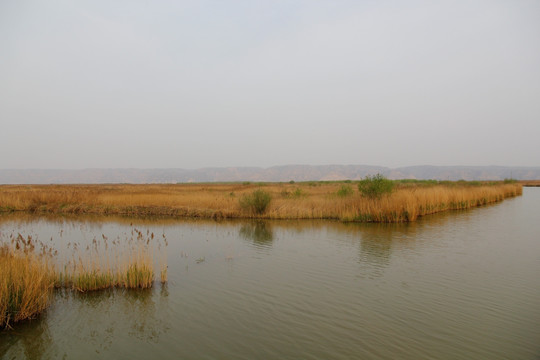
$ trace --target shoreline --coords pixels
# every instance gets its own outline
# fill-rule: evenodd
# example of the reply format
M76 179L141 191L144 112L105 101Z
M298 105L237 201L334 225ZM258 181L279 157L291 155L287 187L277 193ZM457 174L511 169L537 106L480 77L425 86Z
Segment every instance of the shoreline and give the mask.
M394 181L395 189L391 194L376 198L366 198L356 188L356 182L345 181L341 182L272 183L156 184L128 185L0 185L0 213L19 212L38 214L77 214L132 216L143 217L152 216L174 218L223 220L227 219L296 220L308 219L335 220L346 222L411 222L420 217L445 211L468 209L502 201L506 198L522 195L523 184L519 182L446 182L424 181ZM257 191L264 191L271 199L263 211L258 213L242 207L242 200Z

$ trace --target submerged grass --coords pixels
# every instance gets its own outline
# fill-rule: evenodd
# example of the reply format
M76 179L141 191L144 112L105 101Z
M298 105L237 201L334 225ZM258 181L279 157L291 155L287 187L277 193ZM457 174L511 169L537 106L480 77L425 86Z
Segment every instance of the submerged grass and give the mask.
M420 180L386 180L393 185L393 191L385 196L362 196L360 181L253 184L249 183L179 184L113 185L0 185L0 211L26 211L30 212L111 214L145 216L153 215L177 217L228 218L307 219L337 219L345 221L365 221L394 222L413 221L422 216L442 211L468 208L502 200L507 197L521 195L522 187L521 183L495 182L481 182ZM250 206L254 204L253 193L262 192L270 201L264 201L264 209L260 211Z

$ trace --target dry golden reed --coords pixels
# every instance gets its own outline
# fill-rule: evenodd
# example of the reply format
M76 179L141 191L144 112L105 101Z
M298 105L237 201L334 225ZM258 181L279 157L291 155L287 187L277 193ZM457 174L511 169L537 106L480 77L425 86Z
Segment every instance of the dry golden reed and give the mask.
M501 185L481 186L458 186L444 187L438 186L426 188L407 188L397 191L390 196L377 200L370 200L359 202L355 213L351 214L351 220L382 222L403 222L414 221L419 217L439 212L451 210L461 210L501 201L506 198L521 195L522 189L520 185L506 184Z
M363 197L350 183L344 185L354 191L343 191L344 183L311 182L292 184L210 184L146 185L80 185L0 186L0 211L14 211L64 213L86 213L136 215L163 215L180 217L235 218L249 217L273 219L338 219L344 221L383 222L404 222L413 221L422 216L448 210L466 209L491 203L522 194L522 185L518 183L436 183L426 182L412 183L398 182L396 188L390 195L372 199ZM43 247L38 251L32 237L12 236L10 244L0 243L0 329L20 320L34 317L48 306L52 288L59 287L88 291L112 287L145 288L152 286L155 277L152 250L148 245L155 235L133 229L128 251L109 250L105 235L102 243L105 248L100 251L97 240L90 254L74 255L71 262L59 269L52 265L51 249ZM264 213L245 212L239 204L239 199L261 188L271 196L271 201ZM167 258L160 254L160 282L167 282Z
M115 287L128 288L150 288L154 281L153 259L150 255L141 253L117 263L113 264L104 262L100 259L94 258L84 258L80 257L77 262L64 267L62 271L57 272L55 279L56 286L73 289L82 292L92 291Z
M13 323L17 322L24 319L32 318L44 310L49 305L51 293L54 283L54 275L51 267L45 257L36 254L32 251L20 249L3 244L0 248L0 328L9 327Z
M118 239L111 241L103 234L100 240L94 238L91 246L81 253L74 244L72 259L56 273L56 286L73 289L83 292L115 287L132 289L137 288L142 289L152 287L155 278L154 265L154 250L152 245L155 235L147 230L146 234L136 228L132 228L131 237L122 241ZM158 247L161 251L159 260L161 268L160 281L164 284L167 280L166 269L167 265L165 249L159 240ZM163 234L163 242L166 247L167 241Z
M343 194L344 182L309 182L305 183L238 184L156 184L134 185L8 185L0 186L0 209L7 211L25 211L36 212L114 214L143 216L152 215L182 217L294 219L336 219L346 221L397 222L413 221L422 216L446 210L463 209L499 201L522 193L522 186L518 183L481 183L451 182L440 183L420 182L411 184L398 182L395 190L388 196L377 199L363 198L354 184L345 184L353 189L352 194ZM273 198L264 213L259 214L246 211L240 206L240 199L261 188Z
M46 244L33 240L32 236L12 235L8 239L0 240L0 329L9 327L16 322L35 317L48 307L53 288L65 288L84 292L116 287L135 289L151 288L155 280L153 248L151 241L155 236L148 231L146 235L133 227L131 238L124 241L114 240L111 244L104 234L100 240L94 238L92 246L81 252L74 244L72 260L60 267L55 261L56 252ZM165 248L158 242L161 269L160 280L164 284L167 280L167 268ZM167 240L163 234L163 244L167 246Z

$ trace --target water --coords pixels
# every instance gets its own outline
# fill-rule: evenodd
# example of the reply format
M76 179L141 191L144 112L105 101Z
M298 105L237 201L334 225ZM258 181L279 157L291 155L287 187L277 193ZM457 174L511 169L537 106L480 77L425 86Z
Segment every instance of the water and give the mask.
M158 285L148 291L115 290L84 294L58 291L50 309L38 319L17 325L14 330L0 333L0 357L4 359L22 358L208 359L540 359L540 189L526 188L522 197L506 200L502 203L472 210L431 216L412 224L387 225L305 221L283 222L228 222L153 220L81 217L75 218L47 218L8 216L0 218L0 237L13 233L30 234L54 245L62 254L68 242L78 242L82 248L95 237L126 239L133 228L156 233L156 238L166 235L170 282L165 286Z

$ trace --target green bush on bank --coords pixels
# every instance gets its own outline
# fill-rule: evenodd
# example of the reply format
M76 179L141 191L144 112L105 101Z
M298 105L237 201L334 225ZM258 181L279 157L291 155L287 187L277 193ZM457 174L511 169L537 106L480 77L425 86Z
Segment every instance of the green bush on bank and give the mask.
M388 179L382 175L378 173L377 175L371 176L367 176L362 180L358 183L358 188L363 197L367 197L373 199L380 199L384 195L388 195L393 191L394 187L394 182Z
M262 189L258 189L251 193L243 195L239 200L239 204L242 209L250 213L259 215L264 214L268 207L270 203L272 198L270 194Z
M341 185L341 186L337 192L338 193L336 193L338 197L347 197L353 195L354 192L352 187L349 185Z

